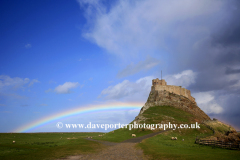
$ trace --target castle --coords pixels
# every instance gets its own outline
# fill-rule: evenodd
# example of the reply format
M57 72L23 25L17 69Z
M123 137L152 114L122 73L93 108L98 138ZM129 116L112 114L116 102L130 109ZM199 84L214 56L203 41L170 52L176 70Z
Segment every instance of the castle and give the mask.
M167 85L167 83L164 79L160 80L157 78L158 79L153 79L152 81L151 92L154 91L167 91L171 93L174 93L178 95L186 97L193 102L195 102L195 98L192 97L191 94L190 90L188 90L184 88L180 87L182 86Z

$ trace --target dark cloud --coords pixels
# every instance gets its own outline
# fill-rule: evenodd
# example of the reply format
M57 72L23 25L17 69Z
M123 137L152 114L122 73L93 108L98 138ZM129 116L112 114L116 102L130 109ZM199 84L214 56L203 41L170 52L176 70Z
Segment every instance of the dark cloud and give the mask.
M216 28L216 34L213 35L214 39L213 44L221 45L224 46L235 45L240 43L240 23L239 19L240 13L240 1L238 0L234 0L236 1L229 1L225 7L226 12L224 13L226 14L222 15L221 14L222 18L219 24L218 28Z
M239 126L240 118L240 73L240 23L239 19L240 15L240 1L229 1L219 16L223 17L218 20L215 27L211 32L209 37L197 43L198 44L198 48L194 50L186 49L185 52L190 52L187 54L187 58L183 57L177 60L181 62L185 62L187 67L193 68L194 71L198 73L196 83L192 85L189 89L193 92L200 92L213 91L215 94L215 101L225 110L219 114L209 114L210 117L219 119L219 120L232 125L240 131L240 124Z
M226 72L224 73L229 74L235 74L240 73L240 69L233 69L229 67L227 67L226 70Z
M232 46L228 46L228 48L222 48L222 53L221 51L219 55L218 56L217 58L216 56L215 62L217 65L221 65L222 67L222 65L226 66L239 65L240 63L240 49L239 47ZM239 42L238 46L240 45L240 44Z

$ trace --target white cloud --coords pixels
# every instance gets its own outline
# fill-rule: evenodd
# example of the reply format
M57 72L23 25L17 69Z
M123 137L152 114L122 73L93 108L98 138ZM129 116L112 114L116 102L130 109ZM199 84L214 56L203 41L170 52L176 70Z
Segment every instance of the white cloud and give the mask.
M39 83L41 82L36 79L32 79L34 80L31 80L28 86L30 87L31 86L35 83Z
M109 86L109 87L103 90L99 96L99 98L111 99L115 100L119 99L126 100L134 100L143 101L147 100L147 98L150 92L152 83L152 79L158 78L159 77L148 76L146 77L141 78L134 82L130 82L129 80L125 80L113 86ZM191 84L195 83L196 73L190 70L186 70L182 72L177 74L171 75L167 75L165 79L169 85L174 85L186 87L190 85Z
M79 83L77 82L66 82L62 85L60 85L55 88L54 91L59 94L67 94L72 92L69 90L75 88L79 86Z
M27 48L27 49L32 47L31 44L27 44L26 43L25 48Z
M106 49L110 53L123 56L135 55L140 54L143 49L155 49L162 48L167 49L168 43L167 39L171 38L178 39L187 40L185 39L192 40L192 38L200 38L195 35L201 35L205 36L211 26L215 22L211 21L207 21L209 17L217 13L222 6L225 6L223 1L196 0L194 1L190 0L174 1L154 0L132 1L123 0L116 3L108 9L99 1L79 1L80 5L85 11L85 16L88 21L88 25L86 30L83 34L84 37L95 43L99 46ZM194 21L199 20L199 23L190 23ZM200 19L205 18L204 24ZM187 32L188 36L185 36Z
M154 67L160 63L160 61L156 59L151 57L148 57L143 61L138 62L135 66L133 63L132 63L122 70L118 72L117 77L121 78L124 77L131 75L132 75L139 72L143 70L148 70Z
M195 97L197 103L200 108L205 112L209 114L209 113L213 113L218 114L223 112L223 108L217 103L213 94L213 92L198 92L200 93L195 93L191 95L194 97Z
M40 104L40 106L49 106L46 104Z
M22 78L16 77L12 78L6 75L0 75L0 89L2 89L6 87L12 87L16 89L16 88L20 88L22 87L30 81L29 78Z
M123 98L131 100L138 100L143 101L142 99L146 97L149 94L151 87L153 77L149 76L147 77L141 78L139 79L135 82L131 82L127 80L122 81L124 82L119 83L114 86L110 86L102 91L99 97L102 98L100 97L107 99L119 99Z
M9 87L11 87L15 89L22 88L24 88L24 85L28 84L28 86L32 86L34 83L38 83L41 82L36 79L34 79L30 81L30 79L28 78L21 78L17 77L11 78L10 76L4 75L0 75L0 90L5 88L6 90Z
M197 76L197 73L192 71L193 70L185 70L180 73L172 75L168 75L163 78L166 80L166 81L168 85L172 85L181 86L185 88L195 83L195 80Z

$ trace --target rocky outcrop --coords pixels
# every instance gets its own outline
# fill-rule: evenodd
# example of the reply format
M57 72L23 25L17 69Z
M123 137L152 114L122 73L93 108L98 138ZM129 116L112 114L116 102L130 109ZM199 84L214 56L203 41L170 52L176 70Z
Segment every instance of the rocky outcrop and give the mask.
M138 123L145 120L145 117L141 114L150 107L155 106L168 106L178 108L191 114L195 116L197 120L201 122L207 120L211 120L209 116L200 109L197 105L195 101L192 101L186 97L177 94L171 93L167 91L162 91L152 90L149 95L147 102L145 104L141 109L139 115L135 118L134 122L135 121Z

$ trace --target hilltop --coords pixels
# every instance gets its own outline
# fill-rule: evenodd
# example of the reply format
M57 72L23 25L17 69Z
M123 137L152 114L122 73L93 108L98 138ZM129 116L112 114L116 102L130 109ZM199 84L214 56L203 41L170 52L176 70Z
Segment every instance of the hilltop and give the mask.
M135 119L134 121L138 123L142 123L148 121L153 117L149 115L149 111L147 111L148 109L152 110L154 109L150 107L154 107L158 106L160 108L156 109L155 113L152 113L154 117L158 117L158 120L161 116L162 121L159 123L164 123L165 121L176 122L181 122L181 120L177 120L172 117L171 115L163 114L164 110L162 111L161 112L161 108L165 107L166 110L166 106L176 108L174 109L179 109L192 115L192 118L187 122L192 122L194 121L200 123L207 120L211 120L209 116L200 109L195 101L195 98L192 97L190 91L180 86L175 86L169 85L163 80L154 79L152 82L151 92L150 93L146 103L145 104L141 109L139 114Z

